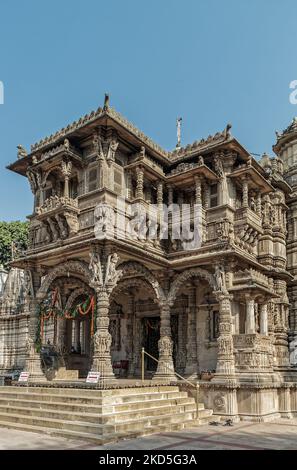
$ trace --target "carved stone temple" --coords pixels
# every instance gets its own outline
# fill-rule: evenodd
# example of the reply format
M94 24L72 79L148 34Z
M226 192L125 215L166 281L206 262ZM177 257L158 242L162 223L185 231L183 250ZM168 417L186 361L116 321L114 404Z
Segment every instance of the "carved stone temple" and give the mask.
M259 162L232 136L229 125L221 132L172 151L165 151L112 108L106 98L104 106L33 145L28 153L23 149L8 169L28 178L35 199L30 219L28 251L17 256L8 272L0 268L0 370L2 374L17 370L29 371L31 383L65 378L82 379L91 371L99 371L105 384L120 383L121 378L140 379L142 348L159 362L145 355L145 378L162 383L179 382L176 373L200 384L200 393L205 405L217 414L239 419L266 420L297 415L297 118L277 137L272 158L265 153ZM168 216L169 237L144 237L151 225L145 222L143 231L138 230L141 222L135 222L133 211L136 206L155 215L155 231L159 234L164 206L187 205L189 227L193 226L193 207L199 207L199 244L193 244L188 231L180 239L172 237L173 215ZM58 361L53 376L49 378L41 354L47 348L55 351Z

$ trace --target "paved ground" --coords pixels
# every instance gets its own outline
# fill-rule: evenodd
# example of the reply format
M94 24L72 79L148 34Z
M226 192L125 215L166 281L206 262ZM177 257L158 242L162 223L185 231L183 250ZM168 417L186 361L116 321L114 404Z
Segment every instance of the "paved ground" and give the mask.
M229 449L245 450L272 449L282 449L297 450L297 419L291 420L282 419L268 423L260 423L242 422L230 427L221 425L217 426L206 425L182 431L161 434L130 440L121 441L117 443L96 447L89 443L52 437L43 435L0 428L0 450L31 449L43 449L54 450L68 449L85 450L98 449L106 450L113 449L122 450L126 449L161 450L171 449L176 450Z

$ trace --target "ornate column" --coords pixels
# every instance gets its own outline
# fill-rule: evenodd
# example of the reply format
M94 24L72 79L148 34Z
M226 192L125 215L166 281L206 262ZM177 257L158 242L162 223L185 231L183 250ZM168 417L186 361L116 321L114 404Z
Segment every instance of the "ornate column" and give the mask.
M40 353L36 351L36 349L39 339L37 335L39 322L40 320L38 316L38 305L43 299L43 295L35 294L40 287L41 279L38 273L32 270L26 271L25 290L26 288L25 301L26 305L25 309L29 312L29 320L28 335L26 343L26 353L25 370L30 373L29 382L42 382L47 380L42 370L41 363Z
M71 175L72 169L72 164L69 160L68 162L64 161L62 163L62 173L64 177L64 196L65 198L69 198L69 179Z
M135 314L134 323L133 328L134 326L133 347L133 370L131 370L131 374L140 375L141 375L141 349L143 345L143 334L142 327L141 318L137 315L138 309L136 311L136 305L135 307Z
M143 199L144 195L143 191L144 181L144 172L142 167L140 165L136 170L137 179L136 192L136 198Z
M223 291L215 293L219 302L219 326L218 349L217 364L215 381L219 381L232 378L235 379L235 367L232 332L232 323L231 306L230 302L232 297L228 292L223 290Z
M127 180L127 186L126 190L127 192L126 197L129 199L133 198L132 197L132 178L131 171L127 171L127 177L126 182Z
M159 360L157 370L152 380L157 380L176 381L176 377L174 373L174 368L172 352L173 354L173 345L171 333L170 314L170 306L168 303L160 304L160 339L158 343L159 355Z
M162 210L163 202L163 182L161 181L159 181L157 187L157 203L159 211Z
M94 349L93 356L92 371L100 372L100 380L105 380L112 381L114 378L111 359L111 345L112 339L109 330L109 296L105 288L97 288L96 291L97 308L96 327L96 332L94 336Z
M127 337L126 341L127 341L126 351L127 355L127 360L129 361L128 368L129 366L128 373L129 375L133 376L135 371L135 365L133 360L134 356L133 340L134 332L134 325L135 305L133 291L129 291L128 295L127 316Z
M173 203L173 187L171 185L167 185L168 195L168 206L172 205Z
M157 198L158 216L158 223L161 225L163 221L163 182L161 181L159 181L157 187Z
M109 317L110 295L114 286L116 285L120 273L116 268L119 259L116 253L108 254L108 252L100 253L97 247L94 247L90 255L90 260L89 269L92 274L91 285L94 289L96 293L97 305L96 328L96 332L93 339L93 356L92 371L96 371L100 372L100 380L106 380L111 383L114 379L111 358L111 345L112 339L109 330Z
M204 188L204 193L205 197L204 202L204 208L207 209L210 207L210 188L208 183L206 182L205 181Z
M192 378L197 378L198 365L197 362L197 342L196 319L196 287L190 287L188 298L188 312L187 335L187 359L186 364L185 373Z
M248 206L248 182L247 178L244 178L242 184L242 206L243 208L247 208Z
M255 325L255 308L254 310L255 305L254 300L247 296L246 301L246 326L245 330L246 334L253 334L256 332Z
M67 334L66 336L67 326L67 322L66 318L62 317L63 318L57 318L57 348L59 355L59 357L60 365L64 367L65 365L65 355L66 357L68 351L67 350L66 340Z
M201 178L197 176L195 178L195 204L201 205L202 204L201 189Z
M268 317L267 304L263 304L261 305L260 316L260 334L262 334L268 336Z

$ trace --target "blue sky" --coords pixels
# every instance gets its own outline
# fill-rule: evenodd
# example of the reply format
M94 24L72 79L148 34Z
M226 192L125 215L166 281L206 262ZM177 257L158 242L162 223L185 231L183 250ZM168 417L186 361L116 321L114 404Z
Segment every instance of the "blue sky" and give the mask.
M165 148L172 149L176 142L175 120L178 115L183 117L182 140L185 144L223 129L228 121L233 124L232 132L249 151L256 153L270 152L275 138L274 131L283 129L297 113L297 107L289 102L289 83L297 78L297 2L293 0L108 0L53 0L49 1L27 0L1 0L0 5L0 81L4 82L5 100L0 109L0 220L24 220L31 210L32 198L26 179L5 170L5 166L16 159L16 146L20 143L26 147L102 104L104 93L110 92L111 104L142 130Z

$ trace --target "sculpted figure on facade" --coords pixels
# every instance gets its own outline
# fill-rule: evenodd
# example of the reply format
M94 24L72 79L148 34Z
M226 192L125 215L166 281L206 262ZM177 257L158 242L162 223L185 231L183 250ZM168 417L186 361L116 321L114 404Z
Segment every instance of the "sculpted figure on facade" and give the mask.
M101 203L96 206L94 213L94 230L95 236L98 240L106 238L108 235L113 236L115 228L115 215L113 207L106 203Z
M107 161L110 163L115 161L115 157L116 151L119 145L119 143L114 139L113 139L109 142L109 146L107 156Z
M216 286L216 291L220 292L225 293L227 292L225 270L223 266L219 264L217 264L215 268L215 272L214 274Z
M91 285L94 286L103 286L103 278L102 267L101 263L100 256L95 250L92 250L90 254L90 260L89 269L92 274Z

